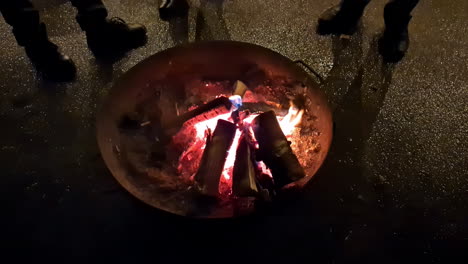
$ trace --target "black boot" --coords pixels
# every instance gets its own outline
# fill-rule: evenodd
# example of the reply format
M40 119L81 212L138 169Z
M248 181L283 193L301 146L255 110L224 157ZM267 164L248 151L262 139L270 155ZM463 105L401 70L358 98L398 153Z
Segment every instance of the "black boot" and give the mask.
M379 41L379 51L383 57L384 61L393 63L401 60L405 54L409 47L408 26L411 19L411 12L420 0L392 0L386 5L384 10L385 30Z
M343 34L348 35L352 35L356 31L357 25L369 0L344 0L341 4L332 7L326 10L320 17L318 21L317 32L318 34L323 35L334 34L339 35Z
M161 0L160 6L159 9L160 18L165 21L166 21L173 17L186 17L188 14L189 6L186 0Z
M387 27L384 32L382 36L379 40L379 51L383 58L385 62L394 63L399 62L404 56L409 47L409 41L408 28L406 27L402 29L398 30L392 30Z
M53 81L70 81L74 79L76 75L76 67L72 60L67 56L59 52L57 45L49 41L45 32L45 25L41 23L39 33L24 45L26 53L37 70L37 71L41 73L44 78Z
M106 19L99 21L86 29L87 42L90 49L96 57L104 59L114 59L122 56L129 51L145 45L147 41L146 29L143 25L128 23L119 18L115 17L114 18Z

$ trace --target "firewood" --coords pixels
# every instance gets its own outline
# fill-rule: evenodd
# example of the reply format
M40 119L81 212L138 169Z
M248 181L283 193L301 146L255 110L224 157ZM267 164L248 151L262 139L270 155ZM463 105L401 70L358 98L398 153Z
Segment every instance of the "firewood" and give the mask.
M248 87L242 81L238 80L234 83L233 88L233 95L238 95L242 98L248 89Z
M217 196L219 192L218 189L220 177L221 176L228 153L227 153L233 141L236 131L236 125L230 122L219 119L217 125L212 135L208 138L199 168L195 176L196 187L202 194L213 196Z
M253 120L252 125L254 133L259 145L259 156L270 169L276 186L281 187L305 177L305 173L298 160L291 148L290 145L282 131L274 111L269 111L259 115Z
M233 170L233 174L232 191L234 195L242 197L245 196L255 196L258 192L256 184L256 174L254 162L252 159L252 155L249 143L245 135L242 135L238 147L236 151L236 157Z
M232 104L228 97L221 96L211 101L181 115L177 117L166 125L166 129L180 128L183 125L190 126L196 123L207 120L219 115L225 114L230 112Z

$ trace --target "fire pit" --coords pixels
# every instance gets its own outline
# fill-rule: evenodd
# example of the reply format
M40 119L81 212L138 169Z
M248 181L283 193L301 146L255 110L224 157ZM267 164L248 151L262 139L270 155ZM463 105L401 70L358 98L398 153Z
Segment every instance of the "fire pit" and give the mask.
M169 212L185 216L221 218L237 216L253 212L259 204L273 202L282 192L299 189L311 179L325 159L331 142L332 126L330 110L325 99L314 80L299 67L283 56L265 48L251 44L228 41L217 41L192 44L168 49L153 56L136 65L115 84L98 116L97 128L99 147L107 165L118 182L135 196L150 205Z

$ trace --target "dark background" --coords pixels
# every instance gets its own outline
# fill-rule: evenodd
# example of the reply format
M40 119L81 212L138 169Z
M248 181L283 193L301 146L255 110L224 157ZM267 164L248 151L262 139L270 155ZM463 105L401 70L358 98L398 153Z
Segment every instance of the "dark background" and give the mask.
M319 14L337 0L192 0L188 17L165 22L159 19L156 0L105 0L111 16L119 16L128 21L145 23L149 31L149 43L112 65L97 64L86 45L85 37L74 20L75 11L67 1L33 1L39 9L53 41L76 61L79 77L71 84L51 84L37 77L24 52L16 43L8 25L0 20L0 184L2 251L20 260L56 260L63 263L84 263L97 261L129 263L171 261L223 262L344 263L354 262L369 263L465 263L468 250L468 158L468 56L468 2L464 0L424 0L416 7L410 27L411 47L403 61L393 66L383 65L377 51L376 40L383 27L383 0L374 0L366 9L359 32L349 40L317 36L314 31ZM278 204L275 208L245 218L219 221L196 221L170 215L145 205L122 189L105 167L96 144L94 117L101 102L116 79L131 67L151 54L185 41L228 39L255 43L277 51L294 60L302 59L327 79L322 86L333 108L336 132L331 151L323 167L298 200Z

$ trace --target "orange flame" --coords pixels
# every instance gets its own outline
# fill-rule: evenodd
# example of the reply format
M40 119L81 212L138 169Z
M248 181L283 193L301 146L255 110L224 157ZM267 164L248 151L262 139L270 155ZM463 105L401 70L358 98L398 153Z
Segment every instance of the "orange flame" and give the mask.
M282 118L277 117L281 128L283 132L286 137L290 137L292 134L295 128L301 123L304 112L304 110L300 109L295 106L291 104L287 114Z

